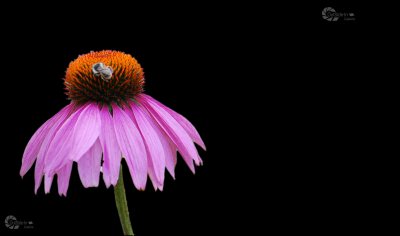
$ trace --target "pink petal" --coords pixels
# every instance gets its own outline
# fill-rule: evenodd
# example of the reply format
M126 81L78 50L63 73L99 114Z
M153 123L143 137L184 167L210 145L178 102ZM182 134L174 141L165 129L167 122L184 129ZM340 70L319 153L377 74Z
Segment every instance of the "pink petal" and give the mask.
M203 150L207 150L206 149L205 145L198 132L192 124L183 116L174 111L168 107L164 105L150 96L145 94L141 94L137 96L141 96L147 99L152 101L168 112L185 130L189 135L193 141L203 148Z
M45 175L45 182L44 180L45 184L44 182L45 189L45 193L48 194L50 191L54 175L48 176L49 175Z
M148 170L148 174L150 178L152 184L155 190L160 189L158 188L162 189L163 183L164 182L160 182L160 181L156 176L152 158L151 158L147 147L146 146L145 140L143 140L145 145L147 156ZM132 110L128 108L129 109L125 109L126 114L131 118L134 123L138 126L138 127L140 131L140 127L138 125ZM143 134L142 137L143 139ZM163 177L162 179L164 179Z
M97 139L97 140L91 148L82 156L78 162L78 170L80 178L82 183L85 188L92 187L97 187L99 183L100 169L101 167L102 149L99 139Z
M201 162L196 149L190 137L186 132L172 116L158 105L145 97L139 97L139 101L142 105L146 107L149 112L162 128L171 140L176 146L187 164L194 174L194 168L192 158L198 166Z
M37 191L40 186L42 177L44 172L43 173L44 165L44 157L50 143L58 129L69 115L73 109L73 104L70 104L65 107L52 118L53 119L52 124L47 133L38 152L37 157L34 176L35 176L35 193L37 193ZM49 180L46 181L49 183ZM50 183L51 185L51 180Z
M151 161L151 160L150 156L147 156L147 160L149 164L148 165L148 173L152 184L155 190L159 189L161 190L163 186L163 182L160 182L155 175L154 171L154 167Z
M141 136L138 129L134 123L122 109L116 105L113 105L113 120L116 137L121 151L127 162L134 184L137 189L144 190L146 185L147 177L147 160L145 147Z
M70 177L73 163L72 161L68 161L58 172L57 175L59 176L57 177L58 183L58 189L59 195L64 195L65 197L68 189Z
M66 119L55 132L53 139L49 141L48 147L44 157L44 172L50 175L54 175L56 171L56 167L60 165L67 160L67 157L70 153L71 148L72 150L73 129L82 111L86 107L80 107Z
M130 105L133 113L134 118L142 136L149 159L149 167L154 173L158 183L164 183L165 165L165 155L168 154L169 150L164 150L164 147L160 139L164 139L163 135L160 133L159 129L152 119L147 113L147 112L144 108L139 106L132 102ZM169 146L166 147L169 149Z
M101 130L99 138L102 146L103 152L103 178L107 188L111 185L116 185L118 180L121 160L121 151L118 144L115 133L111 114L110 113L107 108L103 108L100 112L101 120Z
M49 131L55 124L59 118L69 112L70 106L71 105L68 105L65 107L54 116L45 122L34 134L31 138L26 147L23 156L21 169L20 170L20 174L22 178L31 167L37 156L41 147L42 143Z
M49 128L54 120L53 117L44 123L34 134L31 138L26 147L23 156L22 163L20 171L20 175L22 178L31 167L36 158L44 138L47 133Z
M63 125L59 129L51 142L45 157L45 172L49 174L54 174L57 170L61 169L68 159L78 161L81 156L89 150L99 136L101 122L98 107L93 104L88 104L81 107L67 119Z
M175 180L175 174L174 172L177 161L177 150L175 145L165 138L165 140L169 146L170 147L169 151L170 149L169 155L166 155L166 167L168 171Z
M100 133L101 123L99 108L96 104L89 104L85 110L83 110L74 128L74 132L73 149L71 150L70 159L75 161L79 161L83 154L87 152L89 149L95 142L98 138Z

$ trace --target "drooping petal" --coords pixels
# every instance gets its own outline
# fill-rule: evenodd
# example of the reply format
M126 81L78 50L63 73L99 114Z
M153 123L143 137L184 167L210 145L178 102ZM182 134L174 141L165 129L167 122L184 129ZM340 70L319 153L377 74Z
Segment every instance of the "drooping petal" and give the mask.
M116 137L121 151L127 162L132 178L133 182L137 189L144 190L146 185L147 177L147 159L145 147L141 136L138 129L134 123L122 109L116 105L113 105L113 121Z
M153 128L160 140L164 150L165 160L165 164L168 171L175 180L175 175L174 170L177 162L177 158L176 154L177 150L175 145L171 142L169 138L162 129L162 128L159 127L157 123L147 111L146 109L142 107L141 110L145 113L146 117L151 124ZM153 175L150 169L149 171L149 175L151 180L152 180L154 188L158 187L158 188L162 189L162 185L158 184L153 181L154 177L154 172L153 170ZM140 107L142 105L138 105L133 102L129 103L132 107L136 106ZM134 117L133 112L130 112L129 115L133 117ZM149 165L149 168L153 168L152 165ZM192 165L194 169L193 162L192 164Z
M31 138L26 147L23 156L22 163L20 171L20 176L23 177L33 164L36 158L44 138L47 133L50 126L53 121L53 117L44 123L34 134Z
M78 170L80 178L82 183L85 188L92 187L97 187L99 183L100 172L102 153L102 148L99 139L97 139L97 140L87 152L82 156L78 162Z
M134 118L134 122L135 121L143 139L147 153L150 158L148 160L150 161L149 165L149 169L153 170L158 183L164 183L165 165L165 156L169 150L164 150L164 146L160 140L165 138L160 134L159 129L152 119L147 113L143 107L139 106L132 102L131 107Z
M49 129L41 145L38 153L36 162L34 175L35 181L35 193L37 193L37 191L40 186L43 174L44 174L44 157L46 153L50 143L53 138L55 134L66 119L69 116L73 109L73 104L70 104L65 107L52 118L54 118L52 126ZM49 181L51 186L51 181L47 180L47 181L49 185Z
M163 109L157 104L150 100L145 97L139 97L138 99L139 103L146 107L149 112L176 146L185 161L194 174L195 171L192 160L194 160L198 166L201 162L196 149L190 137L178 122L167 112Z
M54 136L50 142L44 157L44 171L47 175L51 175L55 174L57 166L61 165L62 162L68 160L67 158L72 148L73 137L73 129L82 111L86 107L79 107L76 111L69 116L60 126L57 130L55 130Z
M37 156L42 145L44 140L48 134L49 130L53 127L60 117L66 115L66 113L69 113L70 105L68 105L62 109L55 115L44 123L34 134L31 138L26 147L23 156L20 172L21 177L23 177L33 164Z
M160 182L159 178L156 176L152 158L151 159L151 154L149 151L144 138L143 137L142 133L141 134L146 151L147 165L147 172L151 181L152 184L155 190L159 189L160 185L162 190L163 182ZM139 132L141 132L139 127L132 110L131 108L127 107L128 108L124 110L125 112L131 119L138 128Z
M99 138L103 151L103 178L107 188L111 185L116 185L118 180L121 160L121 151L115 135L114 127L111 114L105 107L100 111L101 121L101 130Z
M150 96L145 94L141 94L137 96L139 97L142 96L149 100L153 101L155 103L165 110L182 126L192 139L193 141L203 148L203 150L206 150L206 147L198 132L194 126L185 117L178 113L174 111L160 102L156 100Z
M163 184L163 182L160 182L155 175L155 172L153 164L150 156L148 154L147 158L148 164L148 173L152 184L155 190L159 189L162 190Z
M175 167L177 163L177 151L176 146L165 138L164 140L166 141L168 146L170 147L169 151L169 155L166 156L166 167L168 171L175 180L175 172L174 174Z
M64 195L65 197L68 189L70 177L72 169L73 161L67 161L67 163L58 171L57 176L58 190L60 196Z
M99 137L101 125L101 120L99 111L99 107L95 104L89 104L87 108L83 110L74 128L74 132L73 149L71 150L70 159L75 161L79 161L83 154L86 153Z
M54 174L57 170L61 169L68 160L73 160L78 161L81 156L91 147L99 136L101 123L98 107L94 104L88 104L81 107L67 119L57 132L51 142L45 157L45 173Z
M48 176L50 175L45 175L44 178L45 179L44 184L45 188L45 192L47 195L50 191L54 175Z

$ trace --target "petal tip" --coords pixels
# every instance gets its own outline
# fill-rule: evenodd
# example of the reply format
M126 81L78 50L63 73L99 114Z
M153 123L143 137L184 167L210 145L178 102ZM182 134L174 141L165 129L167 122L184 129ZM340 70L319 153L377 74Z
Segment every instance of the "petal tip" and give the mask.
M204 143L199 143L201 144L197 144L205 151L207 151L207 149Z

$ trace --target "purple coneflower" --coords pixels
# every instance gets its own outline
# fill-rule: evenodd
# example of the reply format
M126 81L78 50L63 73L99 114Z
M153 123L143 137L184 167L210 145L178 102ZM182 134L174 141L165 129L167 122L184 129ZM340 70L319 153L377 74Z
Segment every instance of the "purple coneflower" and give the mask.
M194 164L198 165L202 163L193 141L205 149L205 145L193 125L185 118L162 104L143 92L144 79L142 66L131 56L119 51L108 51L92 52L80 56L70 64L66 72L65 83L67 94L72 102L47 121L38 129L30 140L24 152L20 173L23 177L36 160L35 171L35 194L44 178L45 193L49 193L54 175L57 175L58 189L59 194L66 196L73 162L77 162L79 175L84 187L95 187L99 185L100 171L107 188L111 185L115 186L116 201L125 234L131 234L130 224L124 215L127 211L122 177L121 160L125 159L135 187L140 190L145 190L148 175L156 190L162 190L164 181L165 169L174 177L174 170L177 160L176 154L178 150L191 171L195 172Z

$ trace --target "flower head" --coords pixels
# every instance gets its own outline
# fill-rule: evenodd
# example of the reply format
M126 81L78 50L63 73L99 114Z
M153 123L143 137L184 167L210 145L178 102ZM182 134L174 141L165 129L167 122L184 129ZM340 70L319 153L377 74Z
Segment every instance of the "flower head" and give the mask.
M144 79L144 75L143 70L138 62L131 55L116 51L104 50L106 51L92 52L79 56L77 59L71 62L66 72L65 83L68 97L72 100L81 103L88 102L88 101L105 103L118 102L116 103L128 101L143 91Z
M23 155L20 176L25 175L35 161L35 192L37 191L44 177L45 193L49 192L55 174L57 176L59 195L66 195L73 162L77 163L79 175L84 187L94 187L98 186L101 173L107 187L117 184L122 158L126 161L134 184L137 189L145 189L148 175L155 189L163 189L165 169L174 177L174 169L177 162L176 152L179 152L194 174L194 166L202 163L193 141L205 149L205 145L193 125L184 117L147 95L143 93L144 76L142 68L134 58L127 54L115 51L100 51L81 55L69 65L66 73L65 82L67 93L72 102L43 124L35 133L30 140Z

